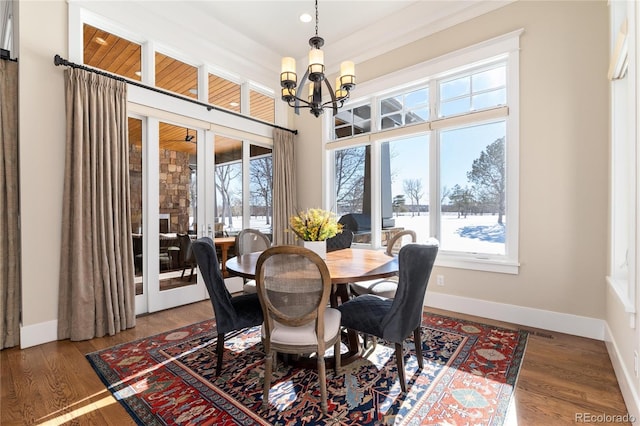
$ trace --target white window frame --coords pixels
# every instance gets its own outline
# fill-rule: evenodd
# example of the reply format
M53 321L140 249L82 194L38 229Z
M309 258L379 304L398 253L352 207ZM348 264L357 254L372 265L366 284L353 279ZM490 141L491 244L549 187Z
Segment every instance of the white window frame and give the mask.
M501 117L506 120L507 208L505 217L508 228L505 238L505 255L474 254L441 250L435 265L456 268L515 274L519 273L519 210L519 67L520 29L512 32L450 53L359 85L358 90L359 97L349 102L348 107L370 102L372 107L372 132L333 141L334 132L331 117L324 117L323 142L326 153L324 168L325 181L323 195L323 203L329 210L334 203L335 195L332 191L334 174L333 153L335 149L367 144L371 144L371 164L380 164L380 144L395 138L430 131L430 187L439 188L439 133L435 128L452 128L464 125L495 121ZM377 109L378 101L400 91L409 91L413 88L429 84L430 99L435 99L437 81L471 69L481 67L500 60L506 63L507 107L500 107L439 119L437 106L430 102L430 121L386 130L378 131L379 115ZM438 237L440 209L439 190L430 192L430 211L439 213L430 215L430 228L433 236ZM379 174L373 166L371 180L372 206L376 206L372 212L372 223L379 223ZM381 231L378 226L372 228L372 247L379 248ZM445 120L451 120L451 124L444 126Z

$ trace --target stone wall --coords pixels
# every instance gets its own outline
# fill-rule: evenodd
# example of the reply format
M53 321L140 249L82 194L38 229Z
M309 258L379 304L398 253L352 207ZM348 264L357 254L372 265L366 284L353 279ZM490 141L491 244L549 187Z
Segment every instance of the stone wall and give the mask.
M170 214L170 233L187 233L189 221L190 189L190 181L189 154L170 150L159 149L159 214ZM141 147L134 145L130 145L129 155L130 169L131 207L132 230L135 234L141 231L142 217L142 158Z

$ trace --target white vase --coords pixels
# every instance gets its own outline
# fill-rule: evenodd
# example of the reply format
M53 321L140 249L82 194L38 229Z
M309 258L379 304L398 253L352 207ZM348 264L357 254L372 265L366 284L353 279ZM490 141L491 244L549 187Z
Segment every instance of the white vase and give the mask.
M326 241L303 241L303 246L319 255L322 259L326 259Z

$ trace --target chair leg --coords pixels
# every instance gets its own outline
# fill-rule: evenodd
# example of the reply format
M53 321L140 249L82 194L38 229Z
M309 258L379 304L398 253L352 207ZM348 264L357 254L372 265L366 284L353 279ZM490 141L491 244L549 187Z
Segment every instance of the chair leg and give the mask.
M406 387L403 357L403 343L395 343L396 352L396 356L398 375L402 391L406 393Z
M321 406L323 414L327 415L327 398L326 377L325 362L324 358L324 354L317 353L318 363L318 378L321 391Z
M335 342L334 351L334 371L337 376L338 376L341 365L341 340L339 337L336 343Z
M265 363L264 378L263 393L262 410L268 410L269 404L269 393L271 381L272 371L272 367L274 355L271 350L267 350L266 353Z
M191 282L194 276L194 271L195 267L196 266L192 265L190 274L189 278L189 282Z
M419 369L423 369L422 343L421 338L421 329L419 325L414 331L414 342L417 360L418 362Z
M219 375L221 371L223 359L224 345L224 334L218 334L217 340L217 344L216 349L217 357L216 376L220 376Z

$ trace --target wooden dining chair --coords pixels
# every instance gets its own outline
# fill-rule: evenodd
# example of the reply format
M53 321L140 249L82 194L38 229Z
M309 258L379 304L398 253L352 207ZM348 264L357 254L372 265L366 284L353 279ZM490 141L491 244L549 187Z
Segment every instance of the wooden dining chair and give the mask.
M258 230L247 228L249 229L244 229L239 232L235 239L235 245L236 255L241 255L251 253L264 251L271 246L271 242L265 234ZM249 279L244 279L243 290L243 294L249 294L256 293L256 284L255 280Z
M340 367L340 311L327 306L331 290L331 281L329 271L325 263L317 254L306 248L297 246L277 246L268 249L261 254L256 265L256 279L258 295L264 314L262 336L266 357L263 396L263 409L268 407L272 373L277 353L298 354L316 353L322 412L327 413L327 397L325 363L325 349L334 345L335 371L337 375Z
M216 322L217 338L216 355L217 353L216 375L220 375L223 359L225 333L249 327L260 325L264 319L260 302L256 294L243 295L232 297L225 285L219 265L213 240L208 237L202 237L192 243L192 249L200 272L204 280L212 304Z
M393 277L350 283L350 291L356 296L367 294L372 294L394 299L398 284L398 276ZM395 234L389 241L386 248L386 254L390 256L397 256L403 245L410 243L415 243L417 238L414 230L404 230Z
M338 310L342 313L341 323L345 328L368 335L378 337L395 344L395 353L399 379L402 391L406 393L403 346L404 340L413 333L414 345L419 368L423 369L421 330L422 315L425 295L429 279L438 251L438 242L433 240L426 244L409 244L401 248L398 256L399 268L399 280L395 298L391 299L371 294L367 294L356 297L338 306Z

